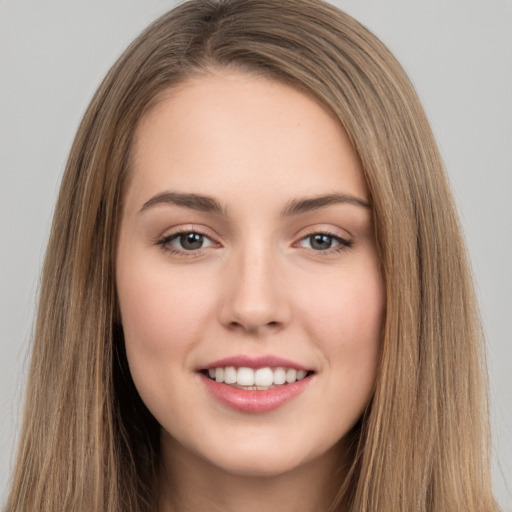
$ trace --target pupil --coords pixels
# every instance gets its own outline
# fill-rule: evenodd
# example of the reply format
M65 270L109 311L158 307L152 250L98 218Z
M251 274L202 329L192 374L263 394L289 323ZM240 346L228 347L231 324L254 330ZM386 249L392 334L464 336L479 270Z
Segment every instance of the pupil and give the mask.
M201 248L203 241L203 236L199 234L195 233L188 233L180 236L180 242L183 248L187 250L192 250Z
M332 237L328 235L320 234L316 234L318 235L313 235L311 238L311 247L314 249L321 250L325 250L330 248L332 244Z

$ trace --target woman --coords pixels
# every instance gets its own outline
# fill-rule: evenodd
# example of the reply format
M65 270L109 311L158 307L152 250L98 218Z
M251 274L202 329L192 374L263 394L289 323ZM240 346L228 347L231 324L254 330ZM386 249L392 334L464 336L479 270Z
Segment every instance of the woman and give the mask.
M497 510L491 492L488 466L485 383L478 318L458 222L435 143L418 100L402 69L379 41L350 17L319 1L243 1L187 3L159 19L126 50L98 90L79 129L62 183L44 269L24 425L8 510L146 510L263 509L384 511Z

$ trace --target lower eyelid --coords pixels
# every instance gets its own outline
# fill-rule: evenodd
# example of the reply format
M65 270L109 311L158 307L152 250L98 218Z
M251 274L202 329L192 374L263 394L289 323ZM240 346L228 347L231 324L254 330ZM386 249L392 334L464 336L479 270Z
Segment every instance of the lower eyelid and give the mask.
M353 245L352 241L337 234L326 231L316 231L308 234L300 238L298 242L293 245L300 245L301 247L301 242L317 235L322 235L330 237L339 244L335 247L324 250L327 251L332 251L338 248L344 248L349 247ZM317 250L314 252L321 252L323 251Z
M217 240L202 230L189 227L174 232L156 239L153 244L160 246L162 250L179 255L191 256L198 255L205 250L214 247L220 247L223 245L215 241ZM337 234L324 230L319 230L308 233L302 237L292 245L296 247L301 247L319 254L338 252L353 246L353 240L345 238ZM207 244L197 249L186 249L173 246L171 243L181 236L189 233L193 233L202 236L207 242ZM315 249L311 247L303 247L302 242L316 235L324 235L330 237L336 242L336 246L325 249Z
M192 225L188 225L176 229L172 232L154 240L154 245L156 245L163 251L177 256L190 257L197 257L201 255L212 248L220 247L221 245L214 236L210 235L208 231ZM196 249L191 249L181 248L179 241L175 244L174 242L182 236L193 233L203 237L204 245Z

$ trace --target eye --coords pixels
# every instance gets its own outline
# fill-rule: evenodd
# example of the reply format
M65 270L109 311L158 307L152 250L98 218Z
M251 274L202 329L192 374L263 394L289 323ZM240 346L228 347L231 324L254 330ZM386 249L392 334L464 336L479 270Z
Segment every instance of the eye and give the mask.
M158 244L162 246L165 249L177 253L197 251L215 245L213 241L206 235L193 231L185 231L177 233L165 237L158 241Z
M352 246L351 242L340 237L326 233L314 233L300 240L298 246L318 251L341 250L344 248Z

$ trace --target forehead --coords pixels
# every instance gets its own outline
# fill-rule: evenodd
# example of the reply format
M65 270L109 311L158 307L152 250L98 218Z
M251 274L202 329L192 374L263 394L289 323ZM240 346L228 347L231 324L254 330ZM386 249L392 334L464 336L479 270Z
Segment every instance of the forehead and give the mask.
M346 191L366 199L367 193L360 162L340 121L316 100L296 89L275 80L240 72L226 72L196 76L171 89L144 115L136 129L132 151L132 186L142 195L151 195L166 188L209 194L217 187L223 191L250 190L256 192L266 185L267 189L286 191L292 187L298 195L332 192L329 188L349 187ZM316 192L313 188L324 188Z

